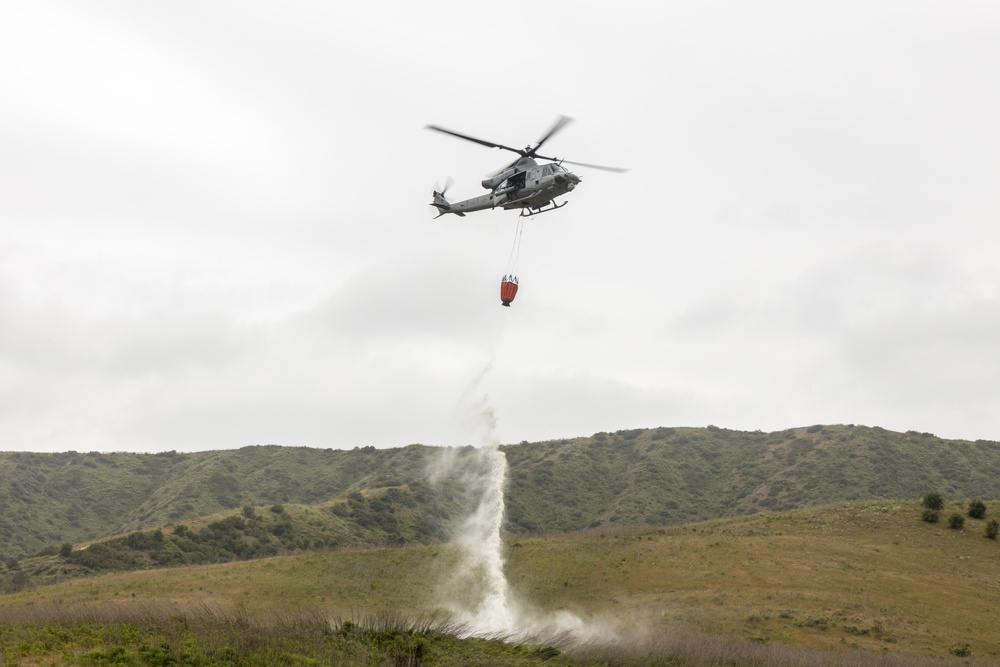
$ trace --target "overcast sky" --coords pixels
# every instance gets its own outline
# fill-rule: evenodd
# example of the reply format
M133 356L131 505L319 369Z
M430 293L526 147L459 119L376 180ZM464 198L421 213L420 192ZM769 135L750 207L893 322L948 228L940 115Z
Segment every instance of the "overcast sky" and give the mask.
M627 428L706 425L768 431L820 423L855 423L969 439L1000 437L1000 3L906 0L505 3L431 2L169 2L32 0L0 6L0 451L190 451L269 443L340 448L467 444L479 411L492 411L502 443L573 437ZM453 176L452 200L482 194L479 181L513 156L423 129L429 122L513 147L535 142L561 113L576 119L546 145L546 154L631 168L623 175L573 167L583 180L564 209L527 220L520 253L520 292L510 309L499 304L499 283L512 248L517 213L494 211L432 219L431 188Z

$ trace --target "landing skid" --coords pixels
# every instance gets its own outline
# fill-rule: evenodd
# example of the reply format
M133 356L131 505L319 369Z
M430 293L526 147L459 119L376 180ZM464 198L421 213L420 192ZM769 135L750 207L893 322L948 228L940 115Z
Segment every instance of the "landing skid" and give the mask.
M524 212L531 209L527 207L521 209L520 217L529 217L561 208L568 204L568 201L564 202L561 204L555 204L553 200L551 207L546 208L540 207L529 213Z

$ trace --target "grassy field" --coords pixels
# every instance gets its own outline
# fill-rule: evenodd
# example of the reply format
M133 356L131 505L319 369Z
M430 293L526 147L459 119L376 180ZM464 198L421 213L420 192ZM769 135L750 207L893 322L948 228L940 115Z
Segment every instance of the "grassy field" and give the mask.
M967 520L965 532L920 522L917 504L871 503L845 505L642 532L600 533L521 541L509 563L508 576L522 594L547 609L563 608L597 616L608 612L615 618L658 623L660 627L694 628L707 633L823 649L858 648L866 651L945 655L965 652L1000 662L1000 643L993 624L1000 607L1000 582L994 574L1000 564L1000 544L984 538L982 522Z
M617 664L713 664L710 653L745 657L732 664L883 664L881 656L898 656L899 664L916 664L918 659L1000 664L1000 643L994 625L1000 606L1000 543L984 538L984 522L966 518L964 531L923 522L918 502L852 503L655 529L603 529L542 537L511 537L506 544L506 574L519 604L542 618L560 611L574 614L599 635L628 634L628 646L662 646L659 662L637 657ZM445 584L457 556L449 546L419 546L383 549L329 551L243 562L141 571L81 579L2 597L0 624L9 633L28 632L16 619L42 627L52 618L70 619L153 609L171 619L213 611L214 616L260 619L308 612L327 619L363 618L389 610L406 618L420 618L446 607ZM607 654L564 652L559 660L616 664ZM521 654L490 658L493 664L533 664L544 656ZM391 655L372 650L370 662L337 662L326 656L319 664L394 664ZM446 656L460 650L434 638L428 646ZM31 662L23 656L7 664L103 664L98 662ZM677 638L701 649L681 655ZM1000 503L989 503L988 518L1000 514ZM426 664L467 664L439 658ZM953 503L941 514L963 511Z

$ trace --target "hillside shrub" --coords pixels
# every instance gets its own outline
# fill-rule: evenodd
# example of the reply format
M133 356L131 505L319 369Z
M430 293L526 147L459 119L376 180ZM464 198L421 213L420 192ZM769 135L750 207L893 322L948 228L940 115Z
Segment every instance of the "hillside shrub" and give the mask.
M934 492L930 492L925 495L922 500L922 504L926 509L939 511L943 509L944 505L944 500L940 493Z
M69 559L72 563L97 571L108 571L138 569L143 563L141 557L131 550L121 547L126 544L124 538L95 543L84 549L73 551Z
M208 524L208 530L216 533L229 534L246 529L246 521L240 516L236 515L232 515L225 518Z
M0 592L11 593L16 593L31 588L32 584L30 576L28 573L22 570L17 570L8 581L4 583L2 588L0 588Z
M925 509L922 516L922 520L928 523L937 523L939 520L939 512L935 510L931 509Z
M158 550L163 544L164 536L160 529L148 532L133 532L126 537L126 543L129 548L136 551Z
M987 509L985 503L981 500L976 499L971 501L969 504L967 513L970 518L978 519L982 519L985 517Z
M964 526L964 517L961 515L956 513L951 515L949 519L949 528L957 530L961 530Z
M985 533L986 537L993 540L996 540L1000 531L1000 521L993 519L987 522Z

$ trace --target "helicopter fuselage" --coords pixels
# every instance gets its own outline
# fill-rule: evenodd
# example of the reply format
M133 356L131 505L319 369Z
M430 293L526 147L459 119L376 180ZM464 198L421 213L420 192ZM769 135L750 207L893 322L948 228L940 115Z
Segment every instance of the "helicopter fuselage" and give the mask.
M536 213L553 202L554 198L570 193L580 182L580 177L570 172L558 163L538 164L531 158L523 157L508 171L513 173L502 172L497 178L483 180L483 186L491 189L491 193L456 202L447 202L442 195L435 193L433 204L440 212L440 216L450 212L463 217L465 213L489 209L502 208L507 210L521 209L524 215L533 215L523 211L527 209ZM554 209L560 207L553 204Z

